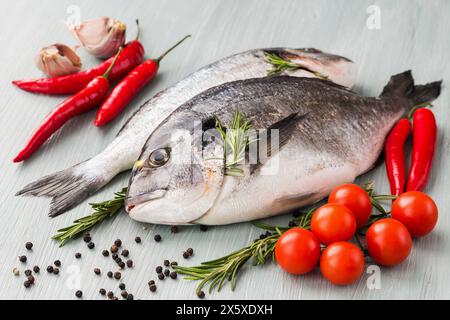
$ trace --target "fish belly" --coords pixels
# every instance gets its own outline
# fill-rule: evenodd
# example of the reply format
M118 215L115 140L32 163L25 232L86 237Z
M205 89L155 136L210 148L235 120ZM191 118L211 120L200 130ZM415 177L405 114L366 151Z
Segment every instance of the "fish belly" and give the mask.
M324 157L316 154L301 161L283 161L277 171L264 175L259 175L240 182L243 178L227 176L224 182L223 191L212 208L194 223L209 225L220 225L266 218L287 212L294 209L312 204L326 197L334 187L344 183L352 182L358 174L359 167L352 163L341 163L338 158L328 155Z

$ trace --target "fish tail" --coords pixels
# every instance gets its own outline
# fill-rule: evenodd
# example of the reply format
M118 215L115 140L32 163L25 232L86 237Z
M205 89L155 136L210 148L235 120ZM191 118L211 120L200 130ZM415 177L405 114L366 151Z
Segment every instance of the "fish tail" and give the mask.
M414 85L414 80L410 69L402 73L392 76L390 80L383 90L380 96L393 96L402 97L408 99L411 103L410 107L412 107L429 104L439 96L441 91L441 87L442 81L438 81L429 83L424 85Z
M109 182L115 174L109 178L104 170L99 169L93 158L66 169L43 177L25 186L23 189L16 193L16 196L22 195L27 196L48 197L52 198L50 206L49 216L54 217L63 213L75 206Z

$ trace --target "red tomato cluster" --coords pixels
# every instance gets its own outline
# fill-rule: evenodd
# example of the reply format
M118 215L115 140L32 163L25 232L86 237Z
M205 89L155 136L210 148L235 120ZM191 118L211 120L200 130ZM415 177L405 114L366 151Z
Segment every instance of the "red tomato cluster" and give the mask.
M285 271L294 274L304 274L310 272L319 264L322 275L333 284L340 285L347 285L357 281L364 271L364 255L360 247L348 241L353 238L357 229L367 226L371 213L372 207L371 198L364 189L354 184L345 184L334 189L328 199L328 203L318 208L311 218L311 231L301 228L292 228L281 235L275 247L275 256L278 263ZM436 205L432 199L422 192L412 191L400 195L394 202L392 206L392 218L383 218L370 225L366 234L366 241L368 254L376 263L386 266L391 266L401 263L409 256L412 246L412 237L421 237L431 232L437 223L438 211ZM321 244L326 247L321 253Z

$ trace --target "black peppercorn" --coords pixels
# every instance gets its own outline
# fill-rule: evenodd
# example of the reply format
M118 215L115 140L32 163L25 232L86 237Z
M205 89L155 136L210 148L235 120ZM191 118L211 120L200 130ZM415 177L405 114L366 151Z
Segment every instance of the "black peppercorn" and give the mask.
M122 262L122 259L120 257L116 257L118 258L114 259L116 263L118 263Z
M121 293L121 296L125 299L126 299L128 295L127 291L123 290Z
M27 279L24 283L25 288L29 288L31 285L31 284Z
M128 268L132 268L133 266L133 261L132 260L128 260L127 259L126 264Z
M172 279L176 279L177 277L177 272L174 271L170 273L170 276Z
M102 253L103 256L105 257L109 256L109 251L107 250L103 250Z
M163 266L169 266L170 265L170 261L168 260L164 260L163 264L165 265Z
M26 242L25 246L27 250L31 250L33 246L33 243L31 242Z
M118 280L121 278L121 273L119 272L115 272L114 274L114 278Z
M116 260L118 258L118 254L117 253L113 253L111 256L113 260Z
M100 268L94 268L94 272L96 275L100 275L101 273L101 272Z
M114 241L114 245L118 247L121 247L122 243L123 242L119 239L117 239Z
M155 292L157 290L157 286L154 284L153 284L149 286L149 288L151 292Z
M135 237L135 242L137 243L141 243L141 238L138 236Z
M204 232L207 231L207 226L203 225L200 225L200 230Z
M157 266L155 270L157 271L155 272L159 274L160 272L161 274L163 270L162 266Z
M197 292L198 297L201 298L201 299L205 297L205 295L204 291L200 290L202 291Z
M165 269L164 272L164 274L166 277L170 275L170 270L169 269Z
M164 280L165 277L163 273L159 273L158 276L159 280Z
M121 290L125 290L126 286L124 283L120 283L119 285L119 289Z
M80 259L82 255L80 254L82 253L77 252L76 254L75 252L75 257L76 259Z
M61 261L59 260L55 260L54 263L55 266L60 267L61 265Z
M89 243L92 239L90 235L89 234L85 234L83 238L84 242Z
M105 295L106 294L106 290L102 288L99 290L99 292L101 295Z
M95 246L96 245L92 242L89 242L87 245L87 246L89 249L93 249Z
M157 234L154 236L154 240L157 242L160 242L162 239L161 235Z
M28 269L24 271L24 273L26 276L30 276L32 273L33 272L29 269Z
M113 272L109 271L108 270L107 275L110 279L111 278L113 277Z
M150 286L155 284L155 281L154 280L150 280L148 283L149 287Z
M19 257L19 261L23 263L25 263L27 261L27 257L24 255L20 256Z
M116 245L112 245L110 249L111 253L116 253L118 251L118 247Z
M57 275L58 273L59 275L59 268L55 267L53 270L53 274Z
M77 290L75 294L77 298L81 298L83 293L82 292L81 290Z
M134 300L134 298L133 294L128 294L126 299L129 300Z
M185 251L191 256L192 256L194 252L192 248L189 248Z
M34 276L30 275L27 277L27 280L32 284L34 284L35 280Z
M189 253L185 251L184 253L183 251L183 258L187 259L188 258L190 257Z
M120 261L118 264L118 266L122 269L124 269L126 265L125 264L123 261Z
M178 227L176 226L172 226L171 229L171 233L175 233L173 234L178 233Z
M170 264L172 267L176 266L179 264L175 261L172 261Z
M33 270L35 273L39 273L40 271L40 270L39 266L35 266L34 265Z
M126 250L122 250L121 255L125 257L128 257L129 255L129 251L125 249Z
M111 299L114 297L114 293L111 291L110 290L107 294L108 298Z
M47 270L48 273L53 273L54 269L53 266L48 266L46 270Z

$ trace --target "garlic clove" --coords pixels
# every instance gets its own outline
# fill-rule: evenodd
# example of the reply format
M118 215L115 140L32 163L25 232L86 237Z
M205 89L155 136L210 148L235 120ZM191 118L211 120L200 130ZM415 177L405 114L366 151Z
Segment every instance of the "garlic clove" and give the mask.
M120 21L109 17L101 17L101 18L85 21L78 25L69 27L71 30L74 36L89 53L100 58L108 58L116 54L118 49L125 43L126 29L126 25Z
M63 44L56 43L41 49L39 53L36 58L36 63L37 67L47 75L51 77L56 77L74 73L80 71L82 65L80 57L76 53L73 49Z

